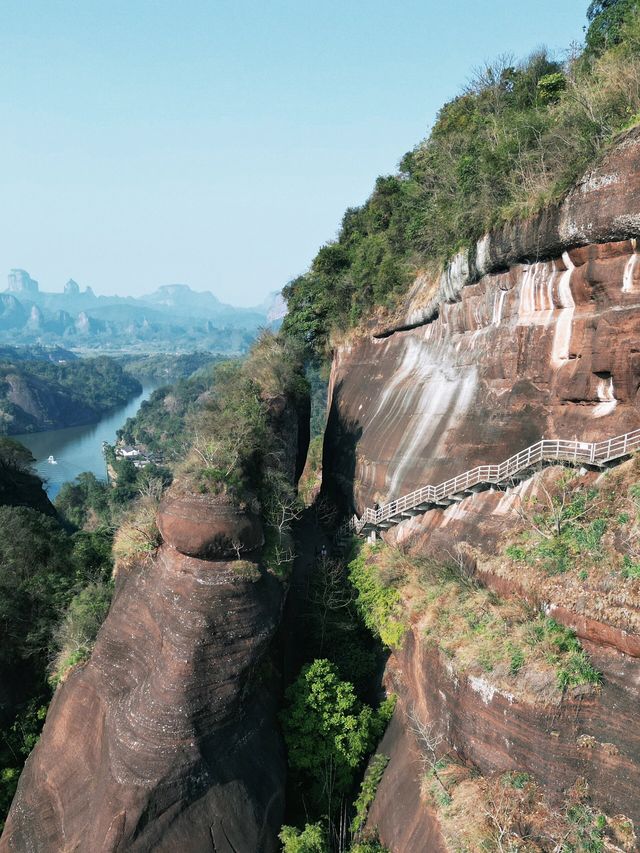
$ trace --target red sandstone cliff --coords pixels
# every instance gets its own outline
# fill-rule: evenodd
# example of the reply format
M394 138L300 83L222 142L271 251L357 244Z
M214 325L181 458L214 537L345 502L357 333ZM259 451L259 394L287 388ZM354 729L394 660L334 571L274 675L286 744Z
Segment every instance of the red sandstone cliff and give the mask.
M479 463L497 463L543 437L584 438L587 442L640 428L640 258L634 238L640 236L640 133L630 132L593 172L587 175L562 206L484 238L472 251L459 255L439 281L417 280L401 315L338 347L332 369L329 429L325 440L324 487L338 497L344 508L360 511L426 484L436 484ZM538 596L491 573L483 578L503 593L540 599L543 594L555 595L555 616L578 630L604 675L604 688L591 697L565 698L559 707L537 707L456 677L433 648L424 647L418 627L413 625L401 652L392 654L386 681L400 698L395 721L381 748L391 756L369 823L379 827L382 840L395 853L437 850L442 843L436 822L421 794L418 752L406 720L407 709L434 723L459 753L485 773L517 768L531 773L558 799L579 776L587 780L594 800L602 808L640 820L640 742L635 726L640 679L636 622L630 617L640 606L634 593L618 609L598 607L600 591L581 604L567 593L565 602L561 581ZM467 542L490 559L502 535L514 523L512 494L484 492L444 510L435 510L406 521L385 536L394 541L412 539L420 548L451 549L456 543ZM610 747L585 752L576 742L581 733Z
M175 491L166 496L157 519L164 541L157 553L119 571L112 605L87 665L76 668L55 693L40 741L26 762L0 844L2 851L101 851L215 851L219 853L268 853L277 849L277 835L282 822L286 765L283 746L275 720L276 692L266 652L280 620L285 586L261 565L262 527L258 517L236 509L221 499ZM277 399L270 407L277 426L287 430L289 475L299 474L306 450L308 412L302 412L300 429L293 409Z

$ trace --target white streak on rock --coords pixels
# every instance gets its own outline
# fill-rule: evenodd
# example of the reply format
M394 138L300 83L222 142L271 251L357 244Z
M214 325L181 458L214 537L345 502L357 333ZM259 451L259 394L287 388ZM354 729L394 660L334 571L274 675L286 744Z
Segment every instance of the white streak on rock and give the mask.
M600 379L597 388L597 395L600 402L595 408L592 416L596 419L607 415L614 411L618 402L615 396L613 377L609 377L609 379Z
M575 267L567 251L563 255L563 260L567 268L561 275L558 287L558 295L561 309L557 318L551 358L552 367L559 368L569 360L573 316L576 308L571 289L571 276Z
M504 303L506 296L506 290L501 290L495 294L492 321L492 325L499 326L501 322Z
M506 691L501 690L482 677L473 676L469 676L469 684L473 690L479 694L485 704L489 704L495 695L497 694L507 699L510 704L514 701L514 695Z
M635 245L634 246L634 252L627 263L624 271L622 291L624 293L629 293L633 291L634 287L634 274L638 259L638 255L635 250ZM631 241L635 244L636 240Z

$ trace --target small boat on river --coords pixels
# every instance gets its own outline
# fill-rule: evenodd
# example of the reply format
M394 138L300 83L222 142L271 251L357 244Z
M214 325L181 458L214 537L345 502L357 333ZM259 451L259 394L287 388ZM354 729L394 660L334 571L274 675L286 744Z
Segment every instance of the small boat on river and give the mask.
M47 461L49 464L56 465L58 464L56 459L55 459L53 455L49 455Z

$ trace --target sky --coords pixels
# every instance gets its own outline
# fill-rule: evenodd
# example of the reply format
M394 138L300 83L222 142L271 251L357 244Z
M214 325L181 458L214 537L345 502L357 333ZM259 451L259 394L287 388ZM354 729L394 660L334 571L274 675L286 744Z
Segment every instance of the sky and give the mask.
M393 173L401 156L426 136L440 106L456 95L478 66L507 52L521 59L543 44L559 55L573 42L582 41L587 0L448 0L174 0L0 0L0 286L11 267L25 268L47 292L60 290L69 277L101 294L141 295L167 283L186 283L236 305L255 305L307 268L319 247L335 236L345 209L365 202L377 175Z

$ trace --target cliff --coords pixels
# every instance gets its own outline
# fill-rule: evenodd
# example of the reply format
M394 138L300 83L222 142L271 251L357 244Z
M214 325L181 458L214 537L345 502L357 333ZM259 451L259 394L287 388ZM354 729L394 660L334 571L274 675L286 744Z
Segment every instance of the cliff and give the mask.
M125 403L142 390L139 381L123 371L120 365L107 358L67 360L66 356L59 361L39 359L29 360L23 358L0 361L0 434L16 434L49 430L93 423L109 410Z
M89 661L72 672L53 697L41 739L25 765L0 844L0 850L169 851L275 851L284 807L285 767L284 749L275 719L278 680L269 658L269 645L280 619L286 584L264 568L262 521L249 509L240 509L222 495L200 494L178 481L161 502L157 519L163 542L154 553L130 561L118 571L114 599ZM306 452L308 410L298 418L290 402L280 399L268 401L274 429L288 429L285 469L292 480Z
M393 499L423 485L436 484L475 465L500 462L542 437L597 440L640 428L640 268L635 240L640 234L640 133L626 134L600 164L583 179L561 206L489 235L458 257L439 279L420 275L399 314L377 321L336 348L332 369L329 418L325 442L323 485L348 512ZM408 715L415 715L438 732L455 752L485 775L520 769L540 782L553 802L562 802L578 779L586 780L592 801L600 808L639 821L640 745L632 723L640 674L637 613L640 603L637 586L612 572L586 581L576 595L576 577L548 577L541 571L520 566L520 572L505 570L504 540L521 523L514 511L516 501L541 489L539 475L517 491L487 491L407 520L383 536L415 554L449 554L461 545L472 552L485 584L512 600L527 599L577 630L603 678L603 688L584 694L567 691L558 704L508 694L474 672L456 673L436 645L425 643L419 618L411 618L404 644L390 658L385 679L400 698L394 723L381 747L391 758L369 818L393 853L410 853L429 837L432 850L448 849L423 787L418 745ZM595 474L585 473L583 490L599 485ZM586 751L584 737L598 748Z

